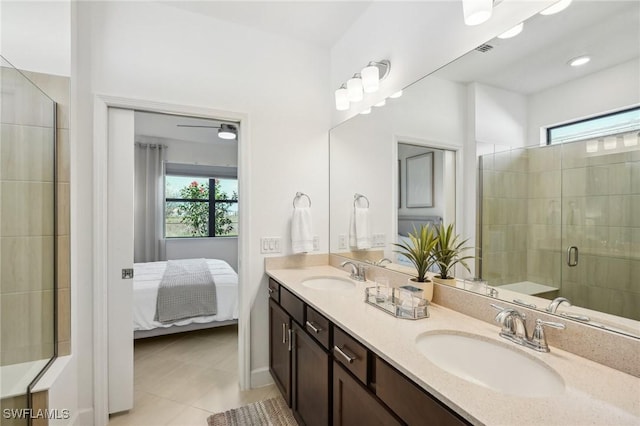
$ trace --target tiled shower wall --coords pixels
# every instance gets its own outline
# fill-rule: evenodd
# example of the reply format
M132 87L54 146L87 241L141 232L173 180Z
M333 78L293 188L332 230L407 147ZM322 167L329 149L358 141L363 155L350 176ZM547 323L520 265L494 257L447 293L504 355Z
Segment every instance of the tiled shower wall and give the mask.
M528 151L521 149L482 156L482 253L482 277L492 285L499 285L525 281L527 268L527 245L528 223L527 201L528 185L527 179L528 161Z
M3 94L1 133L2 143L0 180L2 199L2 227L0 234L0 248L3 262L0 266L0 297L2 321L2 340L0 344L0 365L7 365L50 357L53 352L53 333L51 321L53 317L53 296L58 298L58 329L59 355L70 354L69 195L69 78L33 73L23 73L57 102L57 125L47 121L46 114L51 112L44 103L41 108L33 107L33 99L23 99ZM58 236L55 240L58 251L58 294L54 295L50 281L53 271L51 262L42 260L53 256L53 212L42 213L32 207L42 200L43 205L50 203L52 158L43 158L42 154L50 140L53 131L57 131L58 141ZM2 86L28 84L14 71L2 67ZM34 199L25 203L19 202L29 196ZM33 318L43 318L39 322ZM18 89L12 93L21 93Z
M529 281L561 288L560 295L569 298L574 304L613 314L640 320L640 239L640 142L636 131L622 136L601 140L592 140L528 149L519 149L483 156L482 161L482 275L493 285ZM579 248L579 266L569 268L566 263L566 248L573 245Z

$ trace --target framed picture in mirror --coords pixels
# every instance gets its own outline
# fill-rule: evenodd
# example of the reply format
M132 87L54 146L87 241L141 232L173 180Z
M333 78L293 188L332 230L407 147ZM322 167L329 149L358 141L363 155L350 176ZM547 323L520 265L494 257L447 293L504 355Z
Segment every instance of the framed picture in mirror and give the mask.
M406 204L407 208L415 208L434 207L433 202L433 152L430 152L406 158Z

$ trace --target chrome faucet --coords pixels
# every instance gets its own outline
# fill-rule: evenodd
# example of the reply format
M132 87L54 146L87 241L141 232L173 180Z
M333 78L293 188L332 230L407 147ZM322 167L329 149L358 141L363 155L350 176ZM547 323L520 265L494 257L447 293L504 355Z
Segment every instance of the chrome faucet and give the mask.
M566 298L562 297L557 297L552 301L546 309L546 311L550 312L551 313L556 313L556 312L558 308L562 303L566 303L568 307L569 306L572 306L570 301Z
M375 266L383 266L383 263L388 262L386 263L391 263L393 262L389 259L385 257L375 262L374 263Z
M345 267L347 265L351 265L351 273L350 278L359 281L366 281L366 273L365 266L361 264L356 265L353 261L345 261L340 264L341 267Z
M559 329L565 329L565 325L561 323L544 321L540 319L536 319L536 325L531 339L529 339L526 326L526 315L512 308L505 308L491 303L491 306L499 311L495 318L502 328L499 334L500 336L517 344L528 347L539 352L549 352L549 349L543 327L547 326Z

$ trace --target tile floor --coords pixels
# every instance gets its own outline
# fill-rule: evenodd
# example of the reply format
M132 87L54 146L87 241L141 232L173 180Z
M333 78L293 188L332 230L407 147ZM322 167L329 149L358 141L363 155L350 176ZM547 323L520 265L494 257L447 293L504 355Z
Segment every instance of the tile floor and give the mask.
M242 392L238 388L237 326L227 326L219 328L135 341L134 360L134 408L128 412L111 416L108 426L157 426L166 425L189 426L207 426L206 420L211 414L275 396L280 392L274 385Z

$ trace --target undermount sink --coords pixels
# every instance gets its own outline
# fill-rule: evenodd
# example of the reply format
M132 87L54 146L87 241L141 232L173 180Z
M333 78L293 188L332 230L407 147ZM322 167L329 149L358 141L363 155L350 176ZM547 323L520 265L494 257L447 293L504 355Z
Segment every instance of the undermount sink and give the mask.
M333 277L325 276L323 277L315 277L307 279L302 282L303 285L309 288L320 290L347 290L355 288L355 283L349 279L338 277Z
M503 344L470 334L463 334L455 332L440 332L436 333L426 333L417 337L416 344L419 351L438 367L458 377L481 386L510 395L525 397L544 397L556 395L564 392L565 387L563 379L553 370L545 364L533 357L517 349L512 349Z

